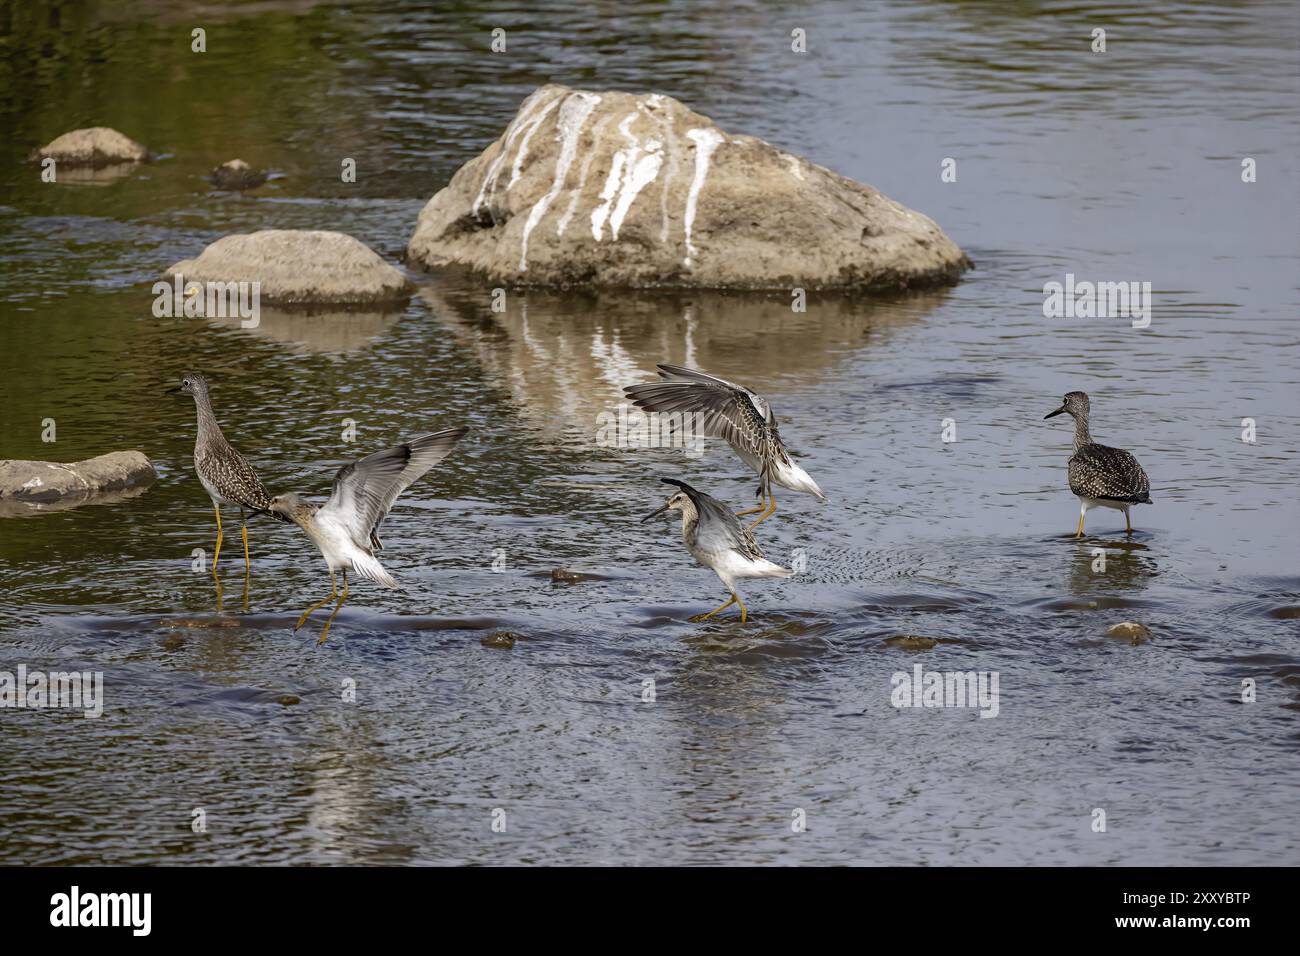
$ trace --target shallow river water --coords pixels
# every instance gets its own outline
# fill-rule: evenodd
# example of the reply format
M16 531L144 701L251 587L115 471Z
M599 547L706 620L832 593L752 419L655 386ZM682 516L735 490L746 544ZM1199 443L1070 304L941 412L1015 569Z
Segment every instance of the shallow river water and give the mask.
M76 509L0 516L0 669L102 671L104 715L0 709L0 863L690 863L1037 864L1300 863L1300 573L1296 22L1286 2L1248 4L904 3L782 12L768 4L487 5L435 14L413 3L271 3L20 7L0 32L0 457L74 461L119 448L145 451L161 476L144 494ZM756 134L930 214L977 264L955 288L890 300L813 299L801 315L782 297L511 292L505 314L492 313L489 284L457 274L416 275L421 291L395 315L265 316L259 329L151 316L151 282L222 234L274 227L340 229L398 262L422 204L503 129L524 96L546 81L672 94L732 131ZM750 505L755 480L722 444L703 453L597 448L597 417L665 360L746 382L775 404L786 442L828 494L826 503L788 492L758 532L770 557L805 568L792 579L748 584L750 620L686 621L727 597L714 576L690 561L671 522L638 523L666 498L659 476L681 477L739 507ZM405 590L357 584L324 646L290 624L329 584L321 558L303 534L260 518L250 525L253 567L246 591L237 531L223 545L221 592L190 556L215 540L210 504L192 471L193 401L163 392L190 369L206 374L226 436L257 465L270 487L322 498L342 463L424 431L465 423L474 431L438 471L411 488L385 524L383 561ZM1093 512L1076 542L1077 503L1066 487L1069 419L1042 420L1074 388L1092 394L1094 438L1135 452L1151 477L1153 505L1136 508L1130 537L1118 512ZM165 155L124 178L96 185L43 184L21 158L68 128L109 124ZM1152 320L1044 318L1043 285L1066 277L1152 283ZM998 713L891 706L891 675L923 669L997 673ZM245 196L210 191L201 175L234 155L277 172L269 186ZM1139 645L1105 636L1122 620L1151 629ZM885 643L907 633L938 640L926 651ZM502 628L520 635L512 650L480 643ZM508 28L509 54L488 52L492 27ZM189 52L193 26L208 29L208 53ZM357 160L358 183L340 183L340 158ZM574 584L551 581L558 566L591 575ZM808 54L789 51L794 27L808 31ZM1107 53L1090 50L1096 26L1107 29Z

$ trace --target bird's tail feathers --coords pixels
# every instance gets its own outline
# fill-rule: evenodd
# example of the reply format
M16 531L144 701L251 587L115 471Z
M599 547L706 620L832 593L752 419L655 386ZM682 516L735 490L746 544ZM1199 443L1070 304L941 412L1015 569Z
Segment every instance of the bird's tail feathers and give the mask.
M369 555L354 555L352 560L353 566L353 572L358 576L373 581L391 589L398 589L398 585L395 579L391 576L377 559Z

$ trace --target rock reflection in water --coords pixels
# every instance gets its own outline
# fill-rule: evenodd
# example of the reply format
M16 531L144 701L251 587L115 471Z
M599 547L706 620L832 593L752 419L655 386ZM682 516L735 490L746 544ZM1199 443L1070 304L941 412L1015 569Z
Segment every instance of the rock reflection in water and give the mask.
M790 296L742 295L708 291L657 294L613 291L586 294L506 291L502 310L494 313L492 290L450 282L422 287L418 294L430 303L439 324L471 347L486 373L516 401L521 414L543 429L568 429L594 435L596 416L626 403L622 386L653 379L657 362L703 369L742 383L761 393L779 391L782 380L814 384L837 365L840 356L898 328L921 320L945 300L944 290L866 302L846 296L809 297L806 312L794 312Z
M261 307L257 326L245 329L239 316L215 317L209 320L212 325L239 330L292 348L296 351L312 353L348 353L376 344L399 317L401 312L324 312L276 309Z

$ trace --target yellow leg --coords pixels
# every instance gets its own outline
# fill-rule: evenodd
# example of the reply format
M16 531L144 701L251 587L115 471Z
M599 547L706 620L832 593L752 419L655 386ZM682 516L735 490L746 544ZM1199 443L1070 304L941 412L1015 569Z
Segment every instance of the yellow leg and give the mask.
M325 598L309 607L300 617L294 627L294 632L301 628L311 613L318 609L324 604L334 599L337 595L337 587L335 577L333 571L330 571L331 585L331 594Z
M248 535L246 523L242 523L241 528L243 543L246 565L246 578L251 571L251 564L249 555L248 540ZM244 520L241 512L241 522Z
M1079 521L1078 529L1076 534L1076 538L1081 538L1083 535L1084 515L1085 514L1081 513Z
M761 503L759 506L736 513L736 517L740 517L761 512L765 509L765 504Z
M769 494L769 503L767 508L760 516L757 520L750 525L750 531L760 523L772 515L776 510L775 497Z
M214 511L216 516L217 528L217 537L213 562L212 567L212 573L216 577L217 566L223 537L219 506L214 503Z
M344 584L344 588L341 596L334 610L327 621L318 640L318 646L324 643L328 634L333 621L338 612L347 598L348 594L348 582L345 569L342 573Z
M743 603L739 598L738 595L733 595L734 599L741 609L741 616L740 621L742 624L746 622L747 618L747 609Z
M690 622L699 622L707 619L718 613L738 601L737 596L733 593L728 601L718 607L707 613L696 615L689 618Z

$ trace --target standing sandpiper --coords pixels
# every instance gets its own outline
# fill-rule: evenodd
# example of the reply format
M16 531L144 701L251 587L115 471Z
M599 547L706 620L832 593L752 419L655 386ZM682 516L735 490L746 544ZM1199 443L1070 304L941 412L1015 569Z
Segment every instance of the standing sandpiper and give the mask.
M738 516L763 512L749 527L755 527L776 511L776 504L771 492L772 484L812 494L824 501L825 496L814 480L790 458L780 438L775 414L768 402L747 388L705 373L661 363L658 368L662 381L625 387L624 391L637 407L660 414L699 413L705 436L724 439L760 478L758 497L765 505L739 512Z
M333 621L348 595L348 571L392 589L398 585L374 555L382 548L376 532L400 494L444 458L469 429L461 427L421 436L349 464L337 472L330 498L319 508L292 492L270 498L266 511L297 523L320 549L331 575L331 594L304 611L293 628L295 633L315 610L337 597L338 602L322 630L318 643L324 643ZM344 588L339 596L334 571L342 572Z
M691 617L691 622L699 622L709 618L736 602L740 607L742 624L747 620L747 610L735 587L735 580L758 577L790 577L794 571L778 566L764 557L750 530L742 524L728 506L682 481L664 478L663 482L680 488L663 506L644 518L643 523L670 509L682 511L682 534L687 549L700 564L713 570L731 594L730 600L709 612Z
M1133 531L1128 513L1134 504L1151 503L1148 478L1134 456L1125 450L1108 447L1092 442L1089 430L1089 396L1082 391L1072 391L1064 396L1062 406L1045 416L1045 421L1062 413L1069 413L1075 419L1074 452L1068 463L1068 477L1071 490L1080 499L1081 507L1077 538L1083 535L1084 517L1089 508L1106 507L1124 511L1127 534Z
M198 413L198 427L194 455L195 471L202 485L212 499L217 525L217 537L211 572L215 578L223 538L220 505L225 504L239 507L247 577L250 569L245 508L254 513L267 510L270 498L256 472L244 457L226 441L215 417L206 380L200 374L188 373L179 386L168 391L193 395Z

